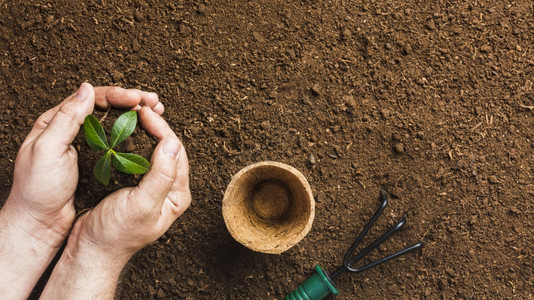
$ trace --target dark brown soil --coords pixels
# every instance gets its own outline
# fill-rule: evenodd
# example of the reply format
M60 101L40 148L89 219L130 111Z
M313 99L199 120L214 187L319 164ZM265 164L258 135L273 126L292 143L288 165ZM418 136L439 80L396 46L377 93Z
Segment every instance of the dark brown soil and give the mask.
M341 294L337 299L450 298L532 299L534 295L534 33L534 10L532 1L208 1L15 1L0 1L0 134L3 195L9 190L15 153L37 117L75 90L85 79L95 85L119 85L157 92L166 107L165 117L186 145L190 156L193 205L162 238L133 257L119 285L121 299L280 299L312 274L315 263L331 271L339 264L347 248L378 205L379 187L384 186L391 195L390 205L372 233L374 238L406 212L408 222L404 230L378 249L375 258L423 239L427 242L422 251L357 275L343 275L337 283ZM222 195L232 175L248 164L270 159L295 166L308 178L317 200L316 217L312 230L299 244L281 255L256 254L234 241L226 230L221 213ZM110 187L103 189L90 174L96 158L79 139L81 180L76 204L78 209L92 207L110 191L135 182L136 178L113 176ZM148 157L154 142L139 132L132 149Z

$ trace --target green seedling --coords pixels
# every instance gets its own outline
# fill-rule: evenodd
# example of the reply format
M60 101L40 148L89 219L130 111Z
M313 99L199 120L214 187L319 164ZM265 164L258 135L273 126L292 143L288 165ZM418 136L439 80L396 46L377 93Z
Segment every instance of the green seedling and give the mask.
M100 159L96 163L94 167L94 175L98 181L107 186L109 184L111 169L111 164L119 171L128 174L144 174L149 170L150 164L146 159L138 155L130 153L122 153L114 150L117 146L129 137L133 132L137 123L137 113L134 111L130 111L119 116L113 125L109 144L103 128L99 120L92 115L87 115L83 125L86 141L90 148L97 151L104 150L106 151Z

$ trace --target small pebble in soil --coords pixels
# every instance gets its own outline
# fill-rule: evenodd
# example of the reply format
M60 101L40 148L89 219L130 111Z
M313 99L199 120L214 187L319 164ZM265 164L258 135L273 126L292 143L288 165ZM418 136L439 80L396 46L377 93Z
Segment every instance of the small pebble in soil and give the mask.
M350 107L354 109L356 106L356 101L353 95L346 95L342 97L342 100L345 105L346 106Z
M399 153L403 153L405 152L405 148L403 144L404 143L397 143L394 145L394 149L397 153L401 154Z
M116 83L122 80L123 78L124 80L124 74L116 70L112 72L112 78L115 83Z
M488 177L488 179L489 183L494 184L500 183L499 182L499 181L497 177L498 176L492 175Z
M313 85L311 89L314 94L316 95L320 95L321 93L321 87L319 83L317 83Z
M407 55L411 53L412 52L412 48L411 45L407 44L409 45L405 45L402 49L402 54Z
M144 21L145 17L143 13L141 11L137 10L136 10L134 14L134 17L137 22L141 22Z
M186 36L190 35L191 31L191 29L186 25L182 23L182 24L179 25L179 30L180 34L182 37L186 37Z
M488 53L492 52L492 47L489 45L483 45L480 49L480 51L484 53Z
M350 30L346 28L342 31L342 39L345 40L350 40L352 36L352 34Z
M205 4L201 3L202 4L199 4L197 9L198 13L203 14L205 14L206 10L206 8Z
M316 161L315 156L312 154L310 154L308 160L309 163L313 165L315 165Z
M268 130L270 127L270 123L267 119L265 122L264 120L261 124L260 122L260 128L263 130Z
M428 82L427 78L424 77L420 78L417 82L417 84L422 86L423 85L427 84Z
M132 42L132 48L134 52L136 52L140 50L140 44L137 38L134 38Z
M54 20L54 16L53 15L49 15L45 20L47 24L51 24Z
M257 42L261 43L265 42L265 40L260 32L256 32L256 31L252 33L252 34L254 38Z
M391 112L389 109L381 109L380 111L382 115L384 118L388 118L390 116Z
M269 97L273 99L276 99L278 96L278 92L275 90L273 90L269 93Z

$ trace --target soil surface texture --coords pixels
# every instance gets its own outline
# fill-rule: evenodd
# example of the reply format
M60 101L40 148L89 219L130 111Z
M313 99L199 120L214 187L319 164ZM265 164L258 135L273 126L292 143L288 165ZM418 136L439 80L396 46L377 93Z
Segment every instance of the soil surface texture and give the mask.
M528 0L508 1L362 1L358 0L292 1L141 1L137 0L55 1L0 0L0 167L4 199L10 189L14 159L18 149L37 117L75 91L81 82L88 81L95 85L114 85L157 92L166 109L164 116L186 145L191 165L192 206L160 239L135 255L125 269L118 288L118 299L281 299L314 273L316 263L330 273L339 266L346 251L380 203L379 188L387 189L391 201L363 244L369 243L406 214L407 225L357 265L368 262L420 241L426 242L423 249L359 274L343 274L336 281L340 299L534 299L534 3ZM232 175L249 164L267 160L282 162L298 168L310 182L316 201L316 216L311 231L301 242L281 255L255 253L233 240L226 228L221 213L221 200ZM105 195L121 187L135 185L139 178L113 173L109 187L102 187L91 174L98 155L88 149L81 134L75 142L80 158L80 178L75 205L78 210L95 207ZM139 128L124 148L149 158L156 141ZM111 110L107 129L120 112Z

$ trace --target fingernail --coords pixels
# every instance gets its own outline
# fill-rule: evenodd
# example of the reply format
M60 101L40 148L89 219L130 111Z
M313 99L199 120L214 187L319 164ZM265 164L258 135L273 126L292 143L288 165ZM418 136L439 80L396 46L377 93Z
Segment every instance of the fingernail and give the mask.
M154 112L158 113L158 115L161 115L164 111L164 105L160 102L159 101L153 109Z
M90 91L89 84L83 83L82 83L79 88L77 92L75 97L79 100L82 101L86 99L89 95Z
M180 144L178 140L174 138L170 139L168 139L163 146L162 150L164 154L170 157L174 158L177 156L180 146Z

